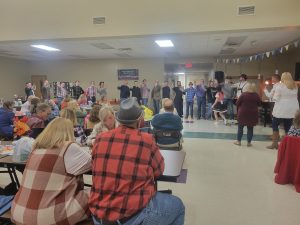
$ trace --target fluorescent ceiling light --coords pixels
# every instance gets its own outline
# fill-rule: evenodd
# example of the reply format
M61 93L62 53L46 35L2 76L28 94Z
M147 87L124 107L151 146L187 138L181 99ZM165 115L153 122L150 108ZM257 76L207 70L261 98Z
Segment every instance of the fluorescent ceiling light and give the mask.
M44 45L30 45L33 47L45 50L50 51L61 51L59 49Z
M159 44L159 47L174 47L174 45L171 40L157 40L155 41L158 46Z
M182 72L179 72L174 74L178 75L184 75L186 73Z

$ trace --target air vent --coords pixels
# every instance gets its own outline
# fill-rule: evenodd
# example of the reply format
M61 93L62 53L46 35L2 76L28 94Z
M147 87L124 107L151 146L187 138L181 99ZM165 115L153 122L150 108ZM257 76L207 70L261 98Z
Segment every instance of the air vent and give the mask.
M233 48L229 48L225 49L222 49L219 54L224 55L228 55L233 54L236 50Z
M225 43L224 46L233 47L238 47L246 40L247 36L238 36L236 37L228 37L228 38Z
M132 48L120 48L117 50L121 51L125 52L123 51L127 52L125 51L129 52L127 51L132 51Z
M98 48L104 50L108 50L113 49L115 48L107 44L103 43L92 43L91 45Z
M124 53L116 53L118 54L114 54L119 57L125 58L132 57L128 54Z
M101 24L105 24L105 17L96 17L94 18L93 19L93 24L97 25Z
M250 15L254 15L255 13L255 6L238 6L238 14L239 16Z
M77 59L90 59L88 57L80 55L67 55L67 56Z

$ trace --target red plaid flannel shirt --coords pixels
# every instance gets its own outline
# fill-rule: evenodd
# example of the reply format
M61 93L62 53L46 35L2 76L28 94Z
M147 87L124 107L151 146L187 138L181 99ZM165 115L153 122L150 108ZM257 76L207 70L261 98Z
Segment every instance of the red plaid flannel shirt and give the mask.
M102 133L97 136L93 149L92 158L93 158L92 167L92 173L93 185L91 191L89 205L92 214L100 219L115 221L124 217L129 217L146 206L156 192L154 183L154 179L160 176L164 170L164 160L152 136L147 133L143 133L136 129L129 128L124 126L120 126L114 130Z

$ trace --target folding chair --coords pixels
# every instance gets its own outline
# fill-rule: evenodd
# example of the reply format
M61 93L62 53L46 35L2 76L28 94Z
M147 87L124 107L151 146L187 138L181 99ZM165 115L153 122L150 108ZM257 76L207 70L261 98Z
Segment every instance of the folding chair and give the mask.
M178 151L182 149L182 139L181 141L182 136L181 132L177 130L153 130L153 134L156 142L159 147L163 149L170 150L176 150ZM177 141L173 144L163 144L159 142L161 140L165 138L168 139L172 138L173 139Z

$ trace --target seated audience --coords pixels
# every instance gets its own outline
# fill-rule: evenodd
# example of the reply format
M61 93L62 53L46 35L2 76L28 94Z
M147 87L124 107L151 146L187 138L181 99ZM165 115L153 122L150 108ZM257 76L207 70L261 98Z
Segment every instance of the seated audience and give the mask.
M12 138L13 136L13 129L14 131L13 125L14 117L15 115L13 111L13 104L15 104L11 101L7 101L3 103L3 107L1 108L0 109L0 135L1 137Z
M28 97L26 102L23 104L22 103L21 109L20 111L24 113L26 115L30 115L30 112L31 100L35 97L31 95L31 96Z
M75 113L73 109L69 108L64 108L66 109L61 110L60 115L63 119L64 118L71 120L73 124L74 130L74 135L76 139L77 143L79 143L83 145L86 143L86 137L85 133L83 129L84 128L77 124L77 118Z
M77 102L79 106L82 105L87 105L88 103L87 98L85 94L81 94L78 99Z
M87 113L85 112L87 111L82 111L79 106L77 102L74 100L73 100L68 103L68 108L70 108L75 112L77 119L78 125L82 127L83 127L84 123L84 119Z
M39 136L34 143L32 152L26 165L22 180L21 186L16 195L12 203L11 216L12 221L16 224L26 224L30 225L37 224L75 224L88 218L89 214L88 204L89 194L89 190L84 190L83 174L91 169L91 156L89 152L81 148L74 142L73 125L71 121L63 118L55 118Z
M173 103L173 100L167 98L163 98L165 99L162 99L162 108L161 108L159 113L163 113L166 112L165 107L165 103L170 101L167 100L171 100ZM173 114L178 115L176 108L174 106Z
M110 105L110 103L107 98L107 96L101 96L100 101L99 99L98 104L102 106L106 105Z
M50 105L51 109L51 115L49 117L49 121L50 121L56 117L58 117L60 112L59 108L53 100L49 100L48 103Z
M101 108L101 106L99 105L94 105L92 109L88 115L86 116L85 121L86 121L85 128L88 129L93 129L96 124L100 122L99 116L99 112Z
M60 109L63 109L67 107L69 102L71 101L71 99L70 95L66 95L62 102L61 103L60 107L62 108Z
M92 133L88 136L87 141L87 145L91 146L94 142L97 135L103 132L111 130L116 128L118 125L117 121L115 119L114 112L112 108L113 107L105 106L101 108L101 109L99 112L99 116L100 122L94 126Z
M30 110L29 115L33 115L36 114L37 105L40 103L41 103L40 98L33 96L31 99L30 106Z
M293 136L300 137L300 110L297 110L296 114L295 115L294 122L293 120L293 125L291 127L288 132L288 136Z
M44 103L39 103L36 108L36 113L34 114L28 119L27 124L29 127L31 131L29 135L30 137L35 138L39 135L46 126L48 118L51 113L51 108L48 104Z
M92 155L93 159L92 166L93 181L89 203L89 206L95 225L106 224L177 224L184 225L185 207L179 198L169 194L161 193L156 191L154 180L163 174L164 168L164 160L157 146L153 140L152 135L138 131L140 121L143 116L142 110L134 98L129 98L122 101L120 105L120 110L117 115L117 119L121 125L115 129L99 134L95 142Z
M151 121L152 126L155 133L155 130L166 131L181 131L183 128L182 122L181 118L177 115L174 115L174 105L172 100L170 99L169 99L165 101L164 106L165 113L163 113L155 115ZM162 145L169 145L178 144L178 140L177 138L169 137L163 137L165 138L160 138L157 140L157 144Z

